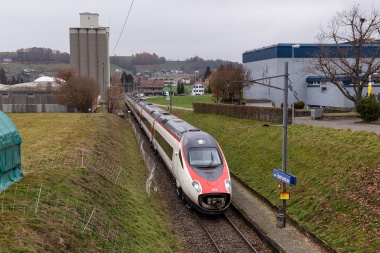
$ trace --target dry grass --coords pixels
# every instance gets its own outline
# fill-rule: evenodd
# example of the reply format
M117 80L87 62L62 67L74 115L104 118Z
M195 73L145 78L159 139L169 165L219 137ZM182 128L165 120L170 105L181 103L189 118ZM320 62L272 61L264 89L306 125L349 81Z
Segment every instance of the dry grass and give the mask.
M144 190L147 177L147 171L142 159L136 139L128 122L110 114L94 114L90 117L85 114L47 114L9 114L18 129L23 140L22 149L22 169L26 177L0 195L3 201L0 222L2 232L0 238L0 252L127 252L132 246L134 252L180 252L176 239L170 232L171 223L163 210L158 197L154 194L149 197ZM40 188L41 194L37 213L35 211ZM84 230L87 221L91 221L88 227ZM90 216L93 210L95 215Z

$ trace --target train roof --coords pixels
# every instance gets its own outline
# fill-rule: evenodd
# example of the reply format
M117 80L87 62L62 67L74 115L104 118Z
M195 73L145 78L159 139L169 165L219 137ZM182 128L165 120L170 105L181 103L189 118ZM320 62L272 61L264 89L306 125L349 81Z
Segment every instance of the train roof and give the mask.
M200 132L201 130L192 125L185 121L154 105L144 100L139 100L138 102L142 107L145 110L152 115L152 117L165 126L176 136L180 139L181 139L184 134L188 132Z

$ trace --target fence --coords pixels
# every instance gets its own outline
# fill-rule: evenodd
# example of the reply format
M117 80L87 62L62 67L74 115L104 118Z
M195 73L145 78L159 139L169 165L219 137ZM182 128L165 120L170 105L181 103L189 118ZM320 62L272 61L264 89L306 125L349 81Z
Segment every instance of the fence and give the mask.
M266 107L250 106L240 105L222 104L200 103L193 103L193 107L195 112L200 113L204 113L222 115L238 118L242 118L251 119L270 122L283 122L283 108ZM304 116L310 116L310 110L295 110L295 116L301 117ZM291 122L292 110L288 107L288 122Z
M126 231L121 231L116 224L113 224L110 217L113 215L102 212L94 205L80 201L74 197L65 195L65 193L47 187L42 184L28 185L17 183L11 188L0 193L1 208L0 215L6 217L16 212L20 213L25 216L41 216L45 219L52 219L62 226L69 226L79 231L84 235L89 236L96 240L103 248L107 252L128 252L132 250L134 241L133 236L128 236ZM109 184L116 184L123 188L142 194L150 194L151 188L158 190L154 185L154 175L156 166L153 159L146 153L143 147L144 140L137 131L135 125L131 123L131 125L138 141L144 162L148 170L149 175L146 181L145 188L138 180L134 180L133 175L119 165L111 164L105 160L100 160L85 149L76 150L59 158L59 162L49 163L49 155L40 161L40 165L45 165L49 168L61 168L70 169L79 167L85 169L87 173L96 173L104 177ZM55 228L59 229L60 225Z

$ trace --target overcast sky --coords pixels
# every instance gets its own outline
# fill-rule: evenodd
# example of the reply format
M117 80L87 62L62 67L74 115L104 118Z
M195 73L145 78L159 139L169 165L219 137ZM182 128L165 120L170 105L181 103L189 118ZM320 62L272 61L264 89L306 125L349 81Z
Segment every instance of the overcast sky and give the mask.
M376 1L370 0L360 0L356 1L346 0L253 0L134 0L132 9L117 47L115 48L131 5L132 0L107 0L103 1L87 0L13 0L2 1L0 18L1 30L0 51L15 51L20 48L43 47L70 53L69 36L69 27L80 27L80 12L99 13L99 25L110 27L110 55L129 55L145 52L154 53L167 59L182 60L196 56L206 59L218 59L242 62L242 52L279 43L316 43L315 37L321 27L327 28L327 22L338 12L350 7L359 2L361 9L369 12ZM380 8L380 3L374 7Z

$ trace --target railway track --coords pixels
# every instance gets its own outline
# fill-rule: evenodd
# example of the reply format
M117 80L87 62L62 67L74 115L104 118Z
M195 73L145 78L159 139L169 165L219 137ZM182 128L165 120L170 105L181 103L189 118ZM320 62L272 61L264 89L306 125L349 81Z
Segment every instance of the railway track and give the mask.
M236 252L234 253L242 252L246 253L251 252L257 253L272 252L253 232L242 222L235 222L240 219L237 214L231 211L229 211L223 214L214 216L204 215L197 212L197 215L211 242L215 246L216 252L222 253L227 252Z
M189 210L183 202L179 201L173 182L173 178L161 159L155 155L153 150L149 145L149 141L138 126L134 120L130 122L136 126L136 130L141 134L140 137L144 139L144 149L155 162L157 168L155 178L159 190L159 194L163 196L162 198L173 221L175 227L176 233L186 246L186 252L190 253L235 252L233 253L245 252L258 252L262 253L277 252L268 246L266 241L262 240L256 233L254 229L246 222L235 208L229 207L225 213L232 222L246 239L250 245L245 241L232 225L221 215L216 216L204 215L194 210ZM205 228L201 224L204 220L204 224L211 233L213 240L209 239ZM219 221L224 227L218 226ZM217 248L213 242L217 242Z

